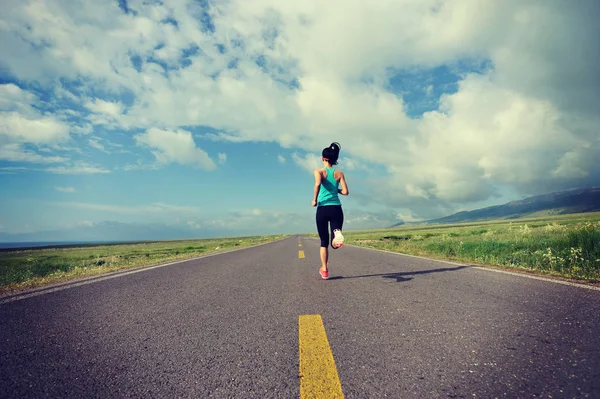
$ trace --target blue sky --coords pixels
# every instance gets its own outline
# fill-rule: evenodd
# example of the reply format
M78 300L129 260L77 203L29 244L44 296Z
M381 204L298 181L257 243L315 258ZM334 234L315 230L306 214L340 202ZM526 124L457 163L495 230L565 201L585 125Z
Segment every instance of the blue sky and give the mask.
M163 225L165 238L313 232L315 211L310 206L313 182L311 171L318 166L321 149L333 141L343 144L339 167L346 173L352 195L343 198L347 229L386 227L397 222L422 220L557 190L599 184L599 138L598 57L589 38L598 36L598 4L584 1L569 7L559 1L485 2L474 8L467 2L397 1L371 7L359 1L289 4L267 0L239 1L124 1L93 3L10 1L0 21L0 209L0 240L72 240L76 237L136 239L159 236Z

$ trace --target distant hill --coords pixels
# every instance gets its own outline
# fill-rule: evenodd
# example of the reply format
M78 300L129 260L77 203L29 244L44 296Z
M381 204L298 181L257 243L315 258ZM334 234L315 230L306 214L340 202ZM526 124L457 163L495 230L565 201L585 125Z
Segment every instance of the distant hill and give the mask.
M502 219L513 219L531 216L554 215L600 211L600 187L593 187L533 196L522 200L514 201L501 205L493 206L470 211L463 211L444 217L436 219L428 220L422 223L432 224L455 223L493 220Z

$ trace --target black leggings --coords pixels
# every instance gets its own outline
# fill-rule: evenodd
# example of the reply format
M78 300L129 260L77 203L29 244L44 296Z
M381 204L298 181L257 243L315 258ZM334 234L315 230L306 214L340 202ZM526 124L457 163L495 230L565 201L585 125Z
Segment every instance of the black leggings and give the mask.
M321 243L321 247L327 247L330 243L328 227L331 229L331 240L333 240L333 231L337 229L342 229L344 217L341 205L331 205L327 206L321 206L317 208L316 217L316 224ZM332 246L333 249L338 249Z

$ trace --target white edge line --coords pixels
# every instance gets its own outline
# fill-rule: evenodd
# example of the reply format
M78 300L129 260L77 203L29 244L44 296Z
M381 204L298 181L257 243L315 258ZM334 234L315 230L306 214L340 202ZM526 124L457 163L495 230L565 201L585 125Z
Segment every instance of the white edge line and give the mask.
M557 280L540 276L536 276L525 274L504 270L493 269L477 266L469 266L475 268L482 270L513 275L538 280L550 282L560 284L581 288L593 290L600 291L600 287L585 285L587 284L582 284L570 282L569 281Z
M407 254L373 248L359 246L351 244L345 244L345 246L370 250L392 254L402 256L417 258L442 263L463 266L491 272L501 273L543 281L560 284L581 288L600 291L600 287L585 285L587 284L581 284L560 280L553 279L539 276L534 276L526 274L509 271L495 269L472 265L464 263L460 263L414 255ZM317 241L318 239L311 237L306 237Z
M2 300L0 296L0 305L24 299L42 295L54 292L89 284L137 273L173 265L225 254L248 249L270 244L291 238L289 236L277 240L259 244L216 253L208 254L192 258L184 259L176 261L154 265L143 266L137 267L133 270L125 271L117 271L102 275L85 278L76 282L66 283L46 288L33 288L34 292L30 291L18 294L8 295Z

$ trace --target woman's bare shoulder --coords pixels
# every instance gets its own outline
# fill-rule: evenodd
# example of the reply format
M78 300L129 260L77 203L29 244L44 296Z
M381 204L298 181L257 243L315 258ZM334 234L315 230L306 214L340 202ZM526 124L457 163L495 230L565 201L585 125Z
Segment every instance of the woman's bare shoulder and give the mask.
M326 172L324 168L316 168L313 173L316 179L319 175L321 179L322 179L326 177Z

